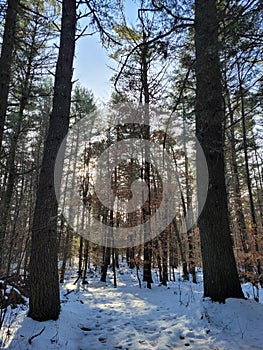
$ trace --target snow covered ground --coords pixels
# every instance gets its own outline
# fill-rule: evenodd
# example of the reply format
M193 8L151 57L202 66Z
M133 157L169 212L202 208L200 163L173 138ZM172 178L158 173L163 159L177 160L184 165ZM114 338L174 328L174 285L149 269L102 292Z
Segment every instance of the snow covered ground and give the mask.
M99 276L90 275L88 279L89 284L84 286L72 284L77 276L68 276L68 281L61 286L62 311L60 317L57 321L37 322L27 317L27 306L23 306L12 311L7 318L7 324L1 331L2 349L25 350L29 349L44 350L52 349L85 350L112 350L116 349L131 350L166 350L170 349L221 350L263 349L263 289L260 290L260 303L250 300L240 300L230 299L224 304L213 303L202 298L202 283L195 285L190 282L177 281L166 287L154 284L151 290L144 288L139 288L137 279L134 272L128 269L123 265L118 276L118 288L113 288L111 272L107 284L99 282ZM253 297L251 284L243 285L246 296Z

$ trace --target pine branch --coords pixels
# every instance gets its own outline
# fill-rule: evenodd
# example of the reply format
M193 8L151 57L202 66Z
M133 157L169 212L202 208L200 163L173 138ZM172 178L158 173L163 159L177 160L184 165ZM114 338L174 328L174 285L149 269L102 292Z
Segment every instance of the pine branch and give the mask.
M91 6L88 0L85 0L85 2L89 9L91 14L93 15L93 19L97 26L101 34L106 36L109 40L117 45L121 45L116 39L105 30L101 24L101 23L96 13L96 12Z
M19 6L24 10L31 13L43 18L46 20L48 20L50 19L46 16L45 16L42 14L28 7L20 2L19 1Z
M186 23L187 24L182 24L173 26L171 29L164 33L160 34L154 38L148 41L137 44L127 55L117 76L115 80L114 85L116 92L120 94L120 92L117 88L117 85L120 78L123 72L123 71L126 66L128 61L131 56L136 50L145 46L148 46L154 43L159 40L164 38L172 34L176 29L185 28L192 26L192 24Z

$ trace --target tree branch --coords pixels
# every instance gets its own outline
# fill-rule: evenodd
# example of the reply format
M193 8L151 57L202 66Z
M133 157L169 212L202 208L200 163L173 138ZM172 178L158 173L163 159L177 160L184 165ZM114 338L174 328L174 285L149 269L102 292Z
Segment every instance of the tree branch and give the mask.
M98 28L100 33L105 35L108 39L117 45L122 45L106 31L104 29L100 22L100 21L96 13L96 12L91 6L88 0L85 0L86 4L88 7L90 11L90 12L93 16L94 21L96 24Z
M160 11L165 10L167 13L169 15L175 19L179 21L189 21L194 23L194 19L193 18L185 17L181 17L177 15L174 14L169 8L162 4L160 5L156 4L155 0L152 0L152 4L156 9L156 10Z
M137 44L127 55L117 76L114 83L114 86L117 93L120 93L117 88L117 85L121 75L122 75L123 71L126 66L128 61L131 56L137 49L141 48L146 45L148 45L148 46L159 40L168 36L174 32L176 30L174 29L185 28L192 26L192 24L188 24L190 23L186 24L182 24L174 26L168 31L162 34L160 34L154 38L148 41Z

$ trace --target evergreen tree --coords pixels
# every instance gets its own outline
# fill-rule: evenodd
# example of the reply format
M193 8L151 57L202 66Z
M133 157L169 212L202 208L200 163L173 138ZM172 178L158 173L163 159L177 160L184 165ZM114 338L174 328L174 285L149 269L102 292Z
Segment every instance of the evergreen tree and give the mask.
M76 0L64 0L62 4L62 18L60 42L59 54L56 69L54 93L53 105L48 132L45 143L44 152L36 197L36 201L32 231L32 246L30 262L30 293L29 316L36 320L41 321L58 318L60 310L59 288L58 277L58 248L57 221L58 207L55 193L54 178L54 173L56 156L62 141L68 132L71 97L73 64L75 45L76 19ZM56 181L61 182L58 177Z
M204 283L204 296L209 297L214 301L224 302L226 298L234 297L243 299L243 295L238 277L230 233L225 182L224 143L224 112L220 66L219 54L218 29L217 4L215 0L195 0L195 36L196 58L196 134L206 158L209 174L209 184L206 202L199 218L199 224L203 265ZM197 171L198 189L202 189L202 170L197 158Z

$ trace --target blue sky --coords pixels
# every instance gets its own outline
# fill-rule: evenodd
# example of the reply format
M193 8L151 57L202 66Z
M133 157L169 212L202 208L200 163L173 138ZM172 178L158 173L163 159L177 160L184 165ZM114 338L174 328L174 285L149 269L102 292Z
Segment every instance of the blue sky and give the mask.
M116 67L114 61L109 59L107 51L102 46L99 39L99 35L97 35L82 37L77 41L76 52L74 64L74 75L73 79L78 81L82 86L92 90L96 98L104 102L106 100L110 98L112 87L109 80L115 72L107 66ZM137 12L137 6L134 1L128 0L126 3L126 12L128 24L136 20Z
M107 65L114 65L114 62L108 58L106 50L102 48L102 46L99 41L99 35L94 35L82 38L77 42L75 62L74 63L74 80L78 79L79 83L87 88L92 90L96 98L103 100L108 99L110 96L111 86L109 80L113 74L113 72Z

